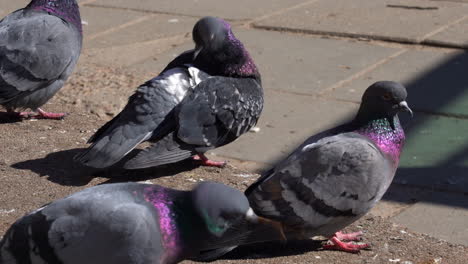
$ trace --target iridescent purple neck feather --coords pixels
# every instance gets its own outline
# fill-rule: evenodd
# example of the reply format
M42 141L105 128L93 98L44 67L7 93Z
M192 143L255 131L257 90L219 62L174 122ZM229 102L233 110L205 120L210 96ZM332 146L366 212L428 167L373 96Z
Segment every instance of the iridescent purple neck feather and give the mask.
M81 34L82 32L82 26L80 14L79 10L79 6L75 0L33 0L25 7L35 10L44 11L59 17L71 23L78 29Z
M220 25L224 30L220 30L214 26L215 27L214 32L208 32L219 36L214 41L211 34L211 41L215 43L201 43L206 46L201 52L194 62L194 65L206 72L212 75L217 75L238 78L254 78L261 81L261 78L257 68L250 55L246 50L243 44L234 36L229 23L219 18L216 18L219 27ZM194 30L194 34L209 34L201 30L198 31ZM199 36L198 38L202 39L205 37Z
M373 141L379 148L382 152L390 156L392 160L395 167L396 168L399 162L400 156L405 140L405 136L404 131L399 121L398 116L395 115L392 120L393 124L390 123L389 119L385 118L371 120L368 123L356 130L356 132L367 137Z
M244 59L241 64L229 64L227 68L227 72L233 74L240 76L259 76L258 69L250 55L241 42L236 38L232 32L233 31L229 31L228 37L228 41L235 47L241 50L243 54L242 54Z
M177 222L172 211L174 204L173 198L167 190L162 188L149 187L145 189L144 196L146 201L152 204L157 211L163 246L164 246L164 253L159 263L170 263L179 260L182 251L182 240L181 235L178 230Z

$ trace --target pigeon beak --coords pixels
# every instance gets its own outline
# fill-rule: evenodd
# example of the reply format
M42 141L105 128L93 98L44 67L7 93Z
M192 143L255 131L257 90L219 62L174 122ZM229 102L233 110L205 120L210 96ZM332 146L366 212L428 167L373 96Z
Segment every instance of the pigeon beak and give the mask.
M398 104L400 110L405 111L410 113L408 114L412 115L410 116L413 117L413 112L409 107L406 101L403 101Z
M203 49L203 46L196 45L195 49L194 50L193 60L195 60L199 54Z
M287 240L281 222L276 221L268 219L268 218L261 217L256 215L250 207L246 215L247 222L248 221L254 223L271 226L273 228L278 231L282 239L285 241Z

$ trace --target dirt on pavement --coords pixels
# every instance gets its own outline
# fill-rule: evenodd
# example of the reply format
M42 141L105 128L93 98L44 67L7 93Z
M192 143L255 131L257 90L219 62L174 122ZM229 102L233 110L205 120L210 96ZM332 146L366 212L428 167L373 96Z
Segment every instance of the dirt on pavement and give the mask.
M45 110L59 112L64 111L70 113L63 121L43 120L13 120L2 111L0 115L0 237L14 221L26 213L54 200L61 198L84 188L99 184L126 181L147 181L169 187L187 189L202 180L215 180L243 190L257 178L257 174L233 166L234 162L222 169L198 167L190 161L183 162L154 169L127 171L119 169L119 163L114 168L103 170L96 170L83 167L73 162L73 156L86 147L86 141L97 129L118 112L126 103L128 97L138 85L147 80L151 75L98 66L90 64L80 64L77 70L68 83L51 102L44 106ZM372 248L357 254L320 250L320 242L309 241L296 241L285 243L270 243L241 247L214 263L380 263L430 264L435 263L459 264L468 263L468 248L459 245L455 245L421 234L414 233L396 225L387 219L371 215L367 215L344 231L351 231L365 230L364 242L371 243Z

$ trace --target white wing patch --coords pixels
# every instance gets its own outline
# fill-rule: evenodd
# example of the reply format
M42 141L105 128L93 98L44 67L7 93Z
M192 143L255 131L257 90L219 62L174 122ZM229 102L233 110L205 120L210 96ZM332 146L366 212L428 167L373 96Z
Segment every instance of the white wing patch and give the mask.
M158 77L157 80L166 91L173 96L176 101L179 102L184 98L188 90L188 89L192 88L191 79L187 74L185 70L181 68L175 68L165 72Z
M167 92L173 96L177 103L181 102L189 89L192 89L209 76L205 73L194 67L189 66L188 69L189 74L187 74L187 69L181 68L177 68L171 69L167 71L162 74L156 79Z
M189 73L192 78L190 78L191 83L192 87L196 86L197 85L201 82L203 81L201 77L202 75L206 75L207 74L194 67L189 67L188 69Z
M312 149L316 146L317 146L317 143L314 143L307 145L303 147L302 152L304 152L308 151Z

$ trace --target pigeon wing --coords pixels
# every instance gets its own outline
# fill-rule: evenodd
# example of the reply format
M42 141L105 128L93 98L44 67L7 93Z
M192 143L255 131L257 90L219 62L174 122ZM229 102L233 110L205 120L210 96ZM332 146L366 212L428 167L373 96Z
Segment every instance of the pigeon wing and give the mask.
M200 82L175 110L175 117L170 120L176 131L170 133L150 147L141 152L131 160L125 164L125 168L130 169L144 168L177 162L188 158L196 154L231 142L255 125L263 107L263 95L259 85L254 79L238 79L222 77L211 77Z
M57 201L22 218L13 225L6 234L0 246L1 253L0 260L6 263L128 263L138 259L143 263L154 261L146 258L161 255L161 245L156 245L161 239L155 214L148 204L131 192L125 189L126 185L135 192L140 191L138 186L134 184L120 184L94 187L75 194L67 198ZM126 252L125 256L114 253L119 251Z
M177 109L178 126L177 137L185 143L197 146L197 150L202 151L227 144L233 141L246 132L256 124L263 107L263 92L259 83L253 78L240 79L225 77L212 77L201 83L197 86L193 93L188 96Z
M21 93L34 91L47 86L59 78L63 74L67 74L68 66L74 62L78 58L81 47L81 36L74 26L67 22L55 16L48 15L47 13L25 10L15 11L0 22L0 67L3 71L0 71L0 103L11 100Z
M117 162L138 145L138 144L155 136L159 133L158 128L167 126L164 120L168 117L173 109L182 99L185 95L186 91L191 88L191 74L184 68L175 68L151 80L139 87L135 94L131 96L126 106L119 115L107 123L92 136L89 141L93 143L86 151L78 155L76 159L85 165L98 168L102 168L107 167Z
M355 133L347 133L325 138L317 142L301 147L247 190L247 195L255 212L260 215L281 221L287 226L300 228L301 226L318 227L326 224L338 217L353 218L364 215L381 197L390 184L392 174L389 162L378 148L366 138Z

